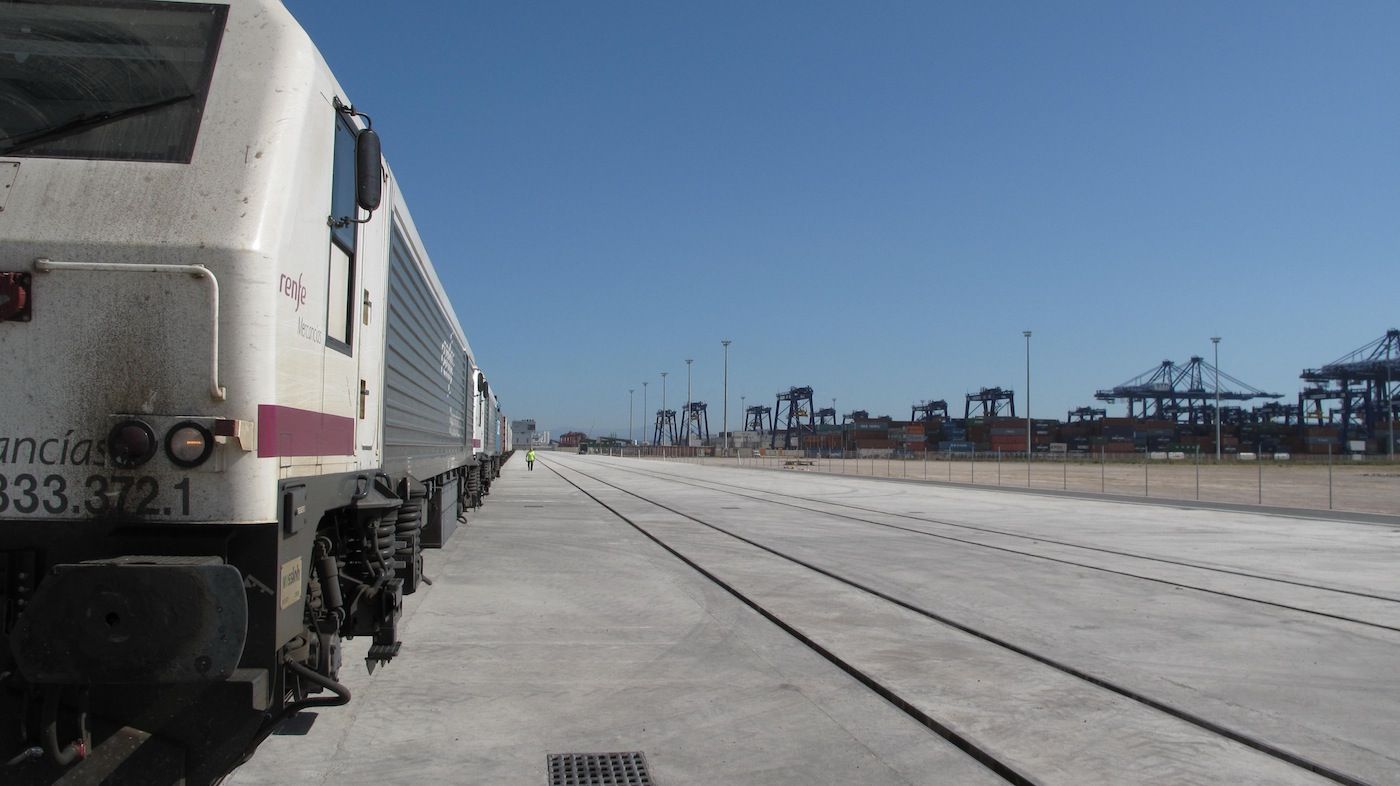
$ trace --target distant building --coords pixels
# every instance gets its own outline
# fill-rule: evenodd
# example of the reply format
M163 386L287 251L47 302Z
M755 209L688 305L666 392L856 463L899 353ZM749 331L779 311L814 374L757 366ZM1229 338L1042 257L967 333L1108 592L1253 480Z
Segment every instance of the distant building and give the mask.
M513 439L513 445L519 448L547 446L550 440L550 432L537 430L536 423L533 419L511 420L511 427Z
M574 431L565 433L559 438L559 447L577 447L582 442L587 439L586 433Z

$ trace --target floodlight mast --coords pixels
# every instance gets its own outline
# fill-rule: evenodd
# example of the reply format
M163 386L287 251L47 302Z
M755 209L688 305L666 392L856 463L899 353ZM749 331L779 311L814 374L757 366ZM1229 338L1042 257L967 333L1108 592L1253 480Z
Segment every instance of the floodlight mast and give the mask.
M723 385L723 393L722 416L723 422L722 426L724 434L723 452L727 455L731 442L727 422L727 402L728 404L727 392L728 370L727 365L728 349L732 342L730 339L722 339L721 343L723 347L724 358Z
M1026 347L1026 390L1024 398L1024 408L1026 420L1026 433L1027 485L1030 486L1032 444L1031 412L1030 403L1031 373L1030 358L1030 339L1032 335L1032 331L1026 329L1023 333Z
M1214 366L1215 410L1214 414L1215 428L1216 457L1218 463L1222 460L1221 427L1219 370L1219 343L1222 337L1214 336L1210 338L1214 346Z

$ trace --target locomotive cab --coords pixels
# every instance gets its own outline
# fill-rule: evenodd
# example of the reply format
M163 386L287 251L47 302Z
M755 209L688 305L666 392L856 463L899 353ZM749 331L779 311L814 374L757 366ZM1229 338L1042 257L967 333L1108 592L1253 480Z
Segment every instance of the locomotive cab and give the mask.
M0 3L0 210L0 402L0 704L1 780L49 783L61 777L110 783L213 782L242 760L280 723L302 709L350 700L337 675L353 638L370 671L401 653L401 599L422 581L422 547L440 543L472 503L471 479L499 460L491 450L477 451L479 412L471 349L381 151L369 117L354 106L281 1L56 0L42 3Z

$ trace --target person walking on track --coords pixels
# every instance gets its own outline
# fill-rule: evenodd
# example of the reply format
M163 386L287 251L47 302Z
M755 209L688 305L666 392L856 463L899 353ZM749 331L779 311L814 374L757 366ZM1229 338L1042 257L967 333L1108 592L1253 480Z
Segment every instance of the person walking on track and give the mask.
M536 458L536 454L533 447L526 452L527 470L532 471L533 467Z

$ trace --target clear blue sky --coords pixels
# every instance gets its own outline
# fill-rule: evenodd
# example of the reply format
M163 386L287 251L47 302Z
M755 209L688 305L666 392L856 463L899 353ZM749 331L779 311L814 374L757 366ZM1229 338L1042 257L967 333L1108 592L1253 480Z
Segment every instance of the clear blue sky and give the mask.
M794 385L813 385L819 404L906 417L914 400L945 397L960 414L963 394L983 386L1025 387L1023 329L1032 329L1032 415L1055 417L1165 359L1211 354L1210 335L1222 334L1221 368L1255 386L1296 397L1300 369L1331 361L1399 324L1400 220L1400 2L955 3L911 2L338 2L287 0L357 105L372 115L431 255L510 417L535 417L541 428L627 435L629 387L640 425L644 379L653 412L660 402L660 371L669 371L668 405L685 401L685 358L694 357L694 399L710 402L712 429L720 423L722 338L730 338L730 414Z

